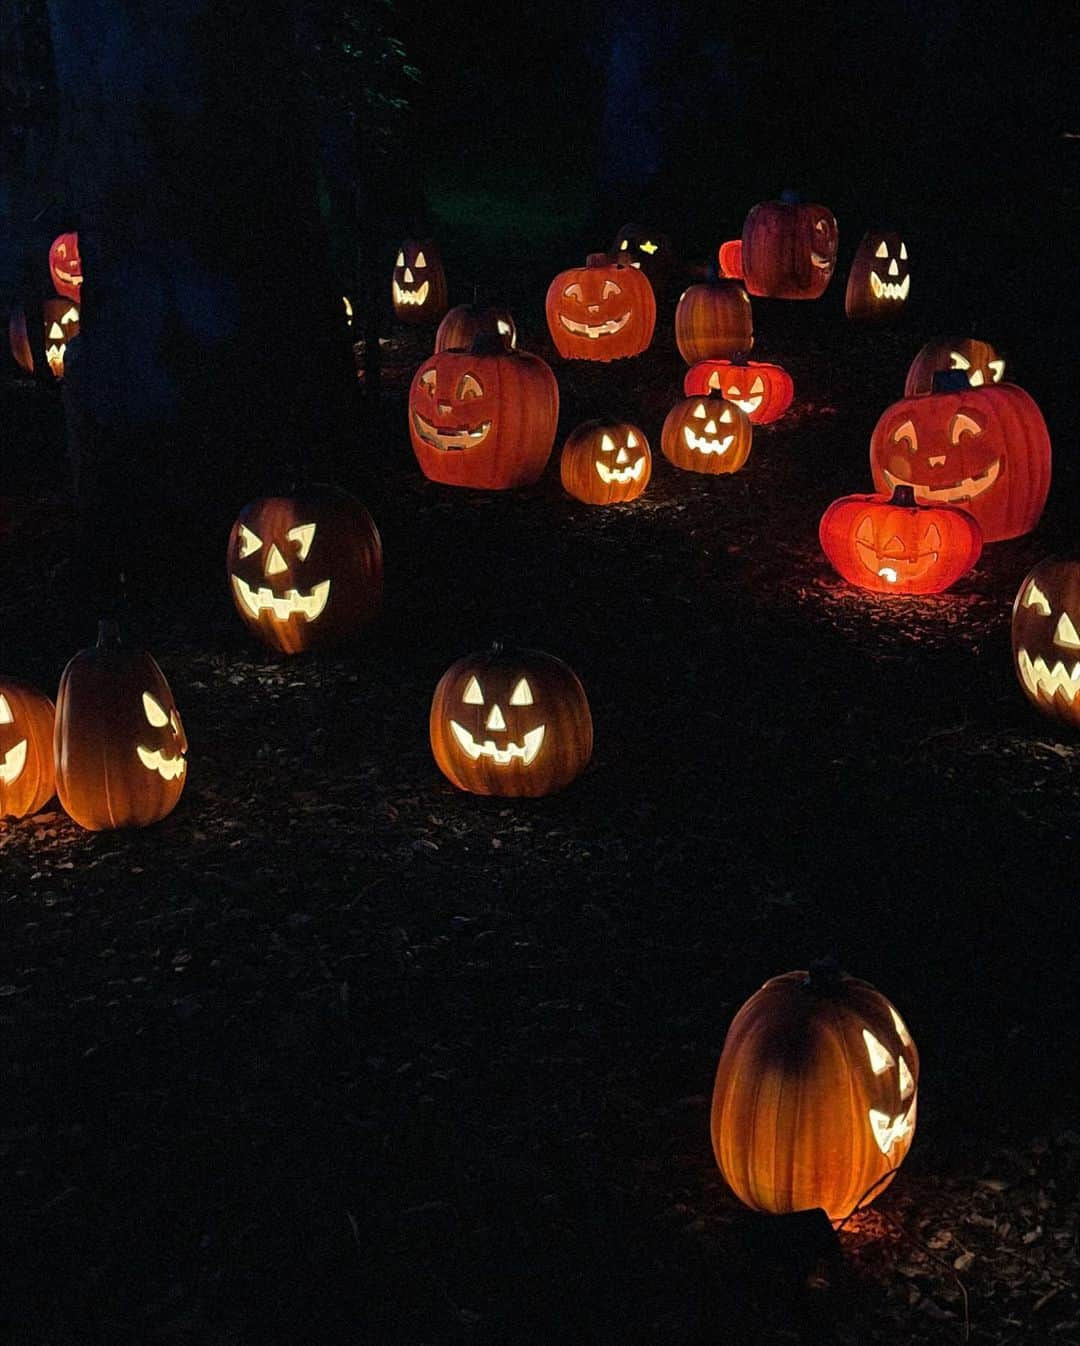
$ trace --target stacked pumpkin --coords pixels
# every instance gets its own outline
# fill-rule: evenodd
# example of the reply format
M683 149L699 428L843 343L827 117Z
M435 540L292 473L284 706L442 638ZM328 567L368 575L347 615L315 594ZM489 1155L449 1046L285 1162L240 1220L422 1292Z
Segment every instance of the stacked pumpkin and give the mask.
M60 380L64 375L64 363L68 344L79 333L82 272L77 233L72 232L59 235L50 246L48 261L50 278L56 292L54 296L41 299L40 304L14 303L9 311L9 344L16 363L29 375L35 371L34 344L31 338L31 324L37 322L43 334L42 354L46 365L55 379Z

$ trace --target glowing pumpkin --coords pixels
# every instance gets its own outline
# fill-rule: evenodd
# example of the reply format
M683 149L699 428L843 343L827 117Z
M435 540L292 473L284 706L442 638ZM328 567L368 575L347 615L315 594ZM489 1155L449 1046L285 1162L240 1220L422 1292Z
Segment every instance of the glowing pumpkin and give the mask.
M54 705L48 697L34 689L8 678L0 678L0 818L20 818L38 812L54 793L55 783L53 745L54 723Z
M655 326L656 306L654 291L644 271L612 260L605 253L589 255L585 267L567 270L556 276L547 290L545 308L548 327L555 347L563 358L605 361L636 356L647 349L652 340Z
M609 419L594 419L581 424L572 431L564 446L560 461L560 473L562 484L569 494L586 504L605 505L633 500L644 492L651 474L651 452L646 437L636 425Z
M848 318L857 321L882 323L895 320L903 314L910 291L909 250L901 235L894 232L869 232L863 236L854 255L845 292L845 312Z
M752 208L744 221L741 258L745 285L750 294L792 300L812 300L820 297L828 285L835 267L838 242L838 227L834 215L824 206L782 199L759 204Z
M83 278L77 232L70 232L59 235L51 244L49 252L49 268L54 287L58 294L76 302L80 301Z
M919 1073L919 1054L903 1020L887 999L867 983L824 965L772 978L741 1007L730 1026L720 1059L712 1098L711 1129L714 1154L725 1181L738 1198L751 1208L776 1213L822 1208L835 1224L880 1194L908 1152L914 1134Z
M510 312L504 308L474 304L458 305L449 310L443 318L437 330L434 348L435 352L450 350L470 350L476 337L480 335L493 335L499 337L509 348L516 348L517 342L516 326Z
M421 240L407 239L402 244L396 257L392 280L392 300L395 315L399 321L413 325L438 322L447 310L447 282L440 251L432 239Z
M718 261L721 274L725 277L742 280L743 276L742 251L742 240L741 238L726 241L720 244L718 251Z
M80 323L79 307L65 298L52 297L42 301L41 312L44 340L44 352L47 365L55 379L62 379L64 375L65 359L68 343L78 334ZM26 309L15 303L9 312L9 339L13 356L18 364L28 373L32 374L35 368L34 359L27 326Z
M743 358L731 360L716 359L699 361L690 367L684 377L683 390L687 396L716 393L738 406L754 424L766 424L777 420L789 407L793 398L793 383L790 375L778 365L765 362L754 362Z
M705 359L722 358L751 349L754 340L751 302L741 282L715 277L690 286L680 296L675 313L675 329L676 343L683 359L688 365Z
M1005 371L1005 362L991 344L974 338L961 338L956 340L937 340L926 343L912 361L905 380L904 395L908 397L931 392L935 374L950 371L961 371L967 375L969 386L973 388L1001 382Z
M751 450L752 428L748 417L734 404L717 395L705 395L682 399L669 411L661 431L661 450L675 466L684 470L713 475L735 472L745 464Z
M1060 558L1048 558L1038 563L1023 580L1014 602L1012 616L1012 654L1017 677L1029 700L1041 713L1080 728L1080 561Z

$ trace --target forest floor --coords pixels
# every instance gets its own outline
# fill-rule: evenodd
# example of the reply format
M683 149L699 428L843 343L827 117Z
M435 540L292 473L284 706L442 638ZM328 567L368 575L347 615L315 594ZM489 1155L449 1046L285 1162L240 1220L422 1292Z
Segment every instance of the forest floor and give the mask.
M1076 1060L1078 739L1029 708L1010 665L1009 609L1026 569L1070 541L1077 476L1065 463L1038 534L987 548L975 571L944 597L877 599L842 584L818 551L817 519L834 496L869 488L868 434L928 331L855 333L832 306L755 303L759 353L790 368L797 400L777 425L758 429L746 469L726 479L677 472L659 453L659 427L682 382L666 305L651 352L611 367L558 361L539 318L541 290L507 296L524 321L521 344L550 358L563 395L559 439L585 417L610 412L639 423L654 445L654 479L637 503L601 511L563 495L555 461L533 489L479 494L426 483L407 445L404 394L431 332L398 333L385 348L385 386L342 481L366 501L384 536L387 594L381 615L355 643L330 655L278 659L251 642L231 608L220 551L176 561L132 598L138 632L169 678L191 739L189 780L176 812L145 832L86 834L57 809L0 829L3 1231L2 1335L15 1346L292 1343L541 1344L851 1343L1080 1343L1080 1130ZM885 992L908 1021L923 1057L917 1137L897 1180L830 1245L742 1211L723 1186L709 1144L712 1076L733 1012L766 978L828 954ZM596 728L592 765L562 794L524 802L466 796L441 777L427 746L427 705L444 668L495 638L545 648L570 663L587 689ZM9 464L2 535L4 670L52 690L75 645L93 640L93 615L65 612L72 532L56 398L11 377L3 390ZM1065 459L1077 436L1035 381L1035 354L1018 348L1010 375L1038 397Z

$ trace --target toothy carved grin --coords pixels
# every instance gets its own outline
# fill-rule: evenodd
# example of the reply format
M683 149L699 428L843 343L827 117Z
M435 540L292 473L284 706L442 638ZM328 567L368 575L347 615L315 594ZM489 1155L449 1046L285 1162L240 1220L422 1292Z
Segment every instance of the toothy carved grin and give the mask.
M685 441L689 449L705 454L725 454L734 439L734 434L730 434L721 439L709 439L695 435L690 426L684 426L683 433Z
M918 503L962 503L973 499L987 490L996 480L1000 471L1000 459L996 459L983 473L946 486L932 488L929 484L915 482L895 476L884 468L883 474L890 492L900 485L912 487Z
M887 1155L897 1142L911 1135L914 1127L915 1100L906 1112L890 1120L887 1114L873 1108L869 1109L868 1116L875 1142L883 1155Z
M600 462L595 463L596 470L602 481L606 484L616 483L623 484L632 480L639 480L644 470L645 459L643 455L637 459L635 463L625 468L609 468L604 464Z
M463 726L451 718L450 725L456 741L473 762L483 756L491 758L496 765L506 765L518 759L526 767L535 759L545 736L545 726L541 725L525 734L522 744L509 743L503 748L497 747L491 738L479 743Z
M77 287L81 287L83 280L82 274L75 275L54 264L54 271L59 280Z
M913 557L900 557L883 560L876 547L857 539L860 560L867 569L890 584L896 584L901 578L909 582L921 578L937 563L939 552L929 551Z
M51 371L55 374L62 374L64 367L66 344L62 345L54 345L47 346L45 353L47 363Z
M402 288L395 279L393 283L393 299L396 304L421 306L426 302L429 292L429 282L425 281L416 289L409 290Z
M414 411L413 416L414 423L418 436L427 443L442 451L460 451L477 446L485 440L493 423L488 420L475 429L438 429L431 423Z
M1075 699L1080 692L1080 662L1074 663L1071 670L1060 660L1049 666L1041 655L1032 660L1026 648L1020 647L1017 653L1017 664L1027 690L1036 700L1042 693L1049 701L1058 691L1069 700Z
M564 328L574 334L584 336L590 339L594 339L619 332L629 320L630 312L628 312L618 318L608 320L600 324L590 324L576 322L559 313L559 319Z
M11 785L21 774L25 765L27 754L27 740L23 739L16 743L0 759L0 783Z
M707 386L711 390L720 392L725 399L738 407L747 415L753 414L760 406L763 400L763 394L742 399L737 396L738 387L730 387L725 391L722 386L722 380L720 374L717 370L713 370L709 376Z
M819 269L826 270L831 270L834 264L835 259L819 254L815 252L811 252L810 258L812 265Z
M182 776L186 768L186 762L184 756L168 756L157 750L151 750L137 744L137 754L144 767L151 771L156 771L164 780L172 780Z
M267 586L255 590L238 576L231 576L235 593L249 614L257 620L262 611L269 609L276 620L284 621L294 615L301 615L309 622L316 620L322 613L328 600L330 579L317 584L306 595L295 589L287 590L284 595L278 596Z
M871 289L875 298L905 301L908 296L910 285L910 273L900 282L882 281L875 271L870 271L870 278Z

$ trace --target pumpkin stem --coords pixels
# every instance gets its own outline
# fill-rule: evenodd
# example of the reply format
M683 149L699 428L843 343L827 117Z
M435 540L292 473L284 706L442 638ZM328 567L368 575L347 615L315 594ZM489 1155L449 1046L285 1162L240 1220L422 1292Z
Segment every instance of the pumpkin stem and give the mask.
M98 627L97 648L102 649L114 649L120 647L121 643L119 624L113 619L99 619Z
M745 351L739 351L734 353L730 356L729 363L733 366L746 368L749 363L749 353Z
M804 985L810 991L817 994L827 995L835 993L840 988L841 970L835 957L830 956L815 961L810 965Z
M906 508L918 507L913 485L899 484L895 486L889 504Z

